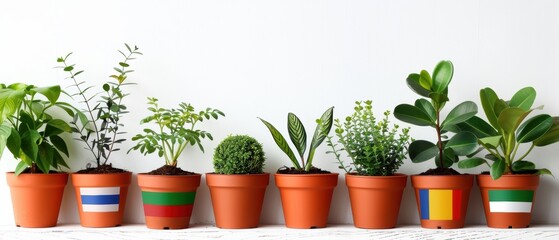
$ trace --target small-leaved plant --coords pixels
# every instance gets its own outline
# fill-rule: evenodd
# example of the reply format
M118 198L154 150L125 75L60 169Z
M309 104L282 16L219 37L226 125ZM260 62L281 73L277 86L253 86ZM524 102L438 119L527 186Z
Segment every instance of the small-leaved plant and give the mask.
M280 149L288 156L292 163L294 169L302 173L310 171L313 167L312 163L316 149L324 140L328 135L333 124L333 111L334 107L331 107L322 114L321 118L316 120L317 124L311 142L308 155L305 162L304 154L307 149L307 135L304 127L301 121L295 114L291 113L288 114L288 130L291 141L295 146L299 155L299 160L296 156L281 133L271 124L263 119L259 118L266 126L269 130L274 140Z
M93 86L87 86L85 82L77 79L77 76L83 73L83 70L75 70L75 64L69 64L68 59L72 53L67 54L65 57L58 57L57 62L61 64L57 67L62 69L71 76L67 77L73 81L72 87L75 89L75 93L70 96L81 99L80 103L85 104L85 109L76 111L71 122L72 131L79 136L78 140L83 142L95 160L96 166L93 168L103 172L111 168L107 163L112 153L121 150L116 146L126 140L119 135L125 134L122 130L123 124L121 121L122 115L128 113L127 108L123 103L123 99L129 94L123 93L123 87L134 83L127 82L128 74L134 71L130 67L130 61L135 59L136 55L143 55L138 51L138 47L131 48L128 44L124 44L128 52L118 51L123 57L123 61L118 62L118 67L114 67L115 74L108 76L113 80L105 82L102 86L102 91L92 92ZM88 170L91 164L88 164Z
M519 174L523 173L552 174L548 169L537 169L534 163L526 159L534 147L542 147L559 141L559 117L553 117L547 114L540 114L528 119L527 116L534 110L543 108L543 106L532 108L536 95L536 90L531 87L525 87L516 92L509 101L501 100L491 88L485 88L480 91L481 103L489 123L478 117L474 117L459 125L461 129L473 132L479 137L478 143L489 152L484 158L474 157L460 161L457 165L461 168L470 168L485 164L490 167L490 174L493 179L498 179L504 174ZM523 154L519 152L519 147L525 143L531 145Z
M0 83L0 157L6 146L16 159L20 160L15 170L15 174L18 175L25 171L31 173L48 173L53 169L59 170L62 167L69 168L62 155L69 157L67 145L60 135L64 133L71 133L71 126L64 120L57 118L55 108L63 108L70 116L74 114L70 104L64 102L58 101L61 91L60 86L37 87L37 86L20 83L16 83L8 86Z
M370 176L390 176L394 174L402 164L406 156L410 139L409 132L409 128L401 128L395 124L391 127L388 119L390 115L389 111L384 111L384 118L379 121L375 118L372 107L372 101L369 100L364 102L356 101L353 114L346 117L343 123L338 119L334 120L335 134L343 148L337 149L337 144L333 142L333 137L330 135L326 141L332 150L327 152L335 155L340 165L339 168L344 170L347 173L355 173L359 175ZM351 164L346 165L341 158L340 151L345 151L351 160Z
M180 103L177 108L168 109L160 107L156 98L148 98L148 110L153 114L141 120L141 124L145 124L151 122L155 123L157 128L155 130L148 128L144 129L142 134L138 134L131 139L138 143L127 152L134 150L138 150L145 155L155 153L160 157L164 157L165 161L165 166L177 167L177 162L179 157L188 146L198 146L203 153L204 149L201 143L201 139L206 138L213 140L212 135L208 132L196 128L196 124L208 120L213 119L217 120L221 116L225 116L223 112L217 109L207 108L202 111L196 112L195 108L190 104L184 103Z
M213 162L215 173L220 174L259 174L263 172L263 170L265 159L265 155L261 144L255 138L245 135L237 135L233 136L230 136L224 139L215 149L213 158Z
M464 122L473 117L477 112L477 105L471 101L466 101L459 104L451 110L446 117L442 116L442 111L449 100L448 95L448 87L452 79L454 70L453 65L450 61L442 61L437 64L431 76L425 69L418 73L413 73L408 76L407 81L408 86L416 93L422 97L416 100L414 105L406 104L400 104L394 110L394 116L398 119L405 122L419 126L426 126L434 128L436 135L436 139L435 143L425 140L416 140L411 143L409 147L409 155L412 162L416 163L425 161L434 158L437 168L427 172L430 174L445 175L450 174L460 174L450 167L459 160L459 156L466 156L474 153L477 148L477 137L472 133L468 131L461 131L456 125ZM452 137L448 134L452 132L456 132Z

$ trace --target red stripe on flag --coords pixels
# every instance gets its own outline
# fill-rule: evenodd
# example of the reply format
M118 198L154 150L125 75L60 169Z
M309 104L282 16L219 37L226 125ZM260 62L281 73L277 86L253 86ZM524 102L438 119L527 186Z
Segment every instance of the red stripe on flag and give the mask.
M172 206L164 206L158 205L144 204L144 211L146 216L161 217L183 217L190 216L192 212L193 204L186 205Z
M462 191L460 190L453 190L452 203L452 208L453 220L457 220L461 219L461 215L462 197Z

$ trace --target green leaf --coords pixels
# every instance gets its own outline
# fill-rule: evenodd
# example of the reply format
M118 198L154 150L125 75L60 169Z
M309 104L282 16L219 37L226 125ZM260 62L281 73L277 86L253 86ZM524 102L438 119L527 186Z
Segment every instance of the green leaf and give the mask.
M493 180L497 180L498 179L503 175L505 168L506 162L500 159L496 159L492 165L491 167L490 174Z
M420 74L418 75L420 76L419 81L420 85L425 89L430 90L432 87L433 82L431 77L429 73L425 70L421 70Z
M61 137L54 135L49 137L50 141L53 145L57 149L63 153L68 157L69 157L69 154L67 146L65 142Z
M288 130L290 138L293 143L298 151L299 154L302 160L303 156L304 158L304 153L306 149L306 144L307 138L305 129L302 123L298 117L294 114L289 112L288 117Z
M394 116L398 119L405 122L420 126L435 126L435 122L431 120L431 118L424 111L417 107L412 105L406 104L399 104L394 110Z
M430 102L428 100L424 99L417 99L415 102L415 106L420 109L429 116L431 122L434 123L436 122L436 113L434 108Z
M107 83L103 84L103 86L102 87L104 91L108 92L110 89L110 88L109 84L105 84Z
M516 93L514 94L509 103L510 108L511 107L517 107L522 109L525 111L529 111L532 106L535 100L536 96L536 92L534 88L532 87L526 87L522 89L521 89Z
M476 116L473 116L464 122L457 124L461 131L466 131L474 133L478 138L482 138L492 136L498 135L498 132L488 123L484 120Z
M22 173L25 169L29 167L29 165L27 165L24 161L20 161L16 167L15 172L15 174L16 176Z
M533 162L527 161L515 161L511 166L513 171L515 172L519 172L529 170L533 170L535 169L535 165Z
M541 169L539 169L537 173L537 174L542 175L550 175L554 176L553 175L550 170L549 170L545 168Z
M63 70L68 72L73 70L75 68L72 66L68 66L63 69Z
M16 111L20 107L25 96L25 90L23 89L18 90L14 90L10 88L6 88L4 89L0 89L0 123L2 123L6 120L8 116L13 116Z
M412 162L417 163L426 161L435 157L439 152L438 147L434 144L428 141L422 140L416 140L409 145L409 155Z
M36 163L37 165L40 170L44 173L49 173L51 164L52 164L53 158L53 153L54 149L48 143L44 142L43 143L39 145L38 158L37 156Z
M52 119L47 122L47 124L45 130L45 136L52 136L60 134L64 132L71 132L72 130L70 126L64 121L59 119Z
M41 138L41 136L36 130L30 129L22 134L21 137L21 149L26 156L32 161L36 161L38 152L38 145L37 141Z
M316 148L321 144L328 135L330 131L333 124L333 111L334 107L331 107L325 111L317 122L317 126L313 135L313 139L311 141L310 149L305 168L307 172L312 166L312 162Z
M555 143L559 141L559 117L553 117L553 124L551 128L542 136L534 141L535 146L544 146Z
M480 137L479 142L484 148L491 149L496 149L500 144L502 140L502 136L498 135L500 136L496 136L481 138Z
M119 62L119 65L123 67L129 67L129 64L128 64L124 62Z
M36 92L46 97L51 103L52 104L56 103L60 95L61 91L61 89L59 85L54 85L56 86L42 87L37 87L32 89L32 91Z
M11 136L12 128L9 127L5 125L0 125L0 159L1 157L6 146L7 146L9 137Z
M8 138L7 139L7 146L11 153L15 156L19 155L21 147L21 138L19 133L16 129L12 128L11 127L11 132Z
M464 156L473 153L477 148L477 138L473 133L467 132L459 132L451 138L445 146L445 148L451 148L457 156Z
M530 112L531 111L525 111L519 108L513 107L515 108L508 108L503 110L500 114L498 120L499 125L501 126L501 131L502 129L505 134L511 134L515 132L519 126L520 124L524 119Z
M498 116L495 112L495 111L494 107L497 100L499 99L496 93L490 88L485 88L480 90L480 98L483 109L487 118L489 122L494 128L499 130L500 126L498 120Z
M287 142L280 132L271 124L263 119L259 118L265 125L269 130L274 140L279 148L289 157L293 164L295 168L300 169L302 169L300 164L298 162L293 152L289 146Z
M474 102L468 101L466 101L461 103L451 110L442 124L443 129L445 125L453 125L464 122L477 114L477 106Z
M478 157L476 157L472 158L464 159L459 162L458 163L458 167L462 169L472 168L476 167L485 163L487 163L486 160L483 159Z
M440 110L444 104L444 103L449 101L449 99L447 95L442 93L432 92L429 94L429 98L430 98L436 103L435 105L435 109L438 109ZM438 104L438 108L437 107Z
M459 159L458 157L451 148L445 148L443 152L443 165L441 165L440 156L438 155L435 156L435 162L437 167L448 168L452 166L456 161L457 163Z
M519 127L517 137L516 137L518 142L521 143L531 142L539 138L549 131L553 125L553 118L549 115L545 114L541 114L533 117L525 122Z
M438 63L433 72L433 84L432 88L434 92L441 93L447 88L452 79L453 73L453 65L451 61L442 61Z
M413 91L421 96L426 97L428 97L430 92L432 92L428 89L425 89L420 83L420 75L416 73L413 73L409 75L406 80L409 87Z

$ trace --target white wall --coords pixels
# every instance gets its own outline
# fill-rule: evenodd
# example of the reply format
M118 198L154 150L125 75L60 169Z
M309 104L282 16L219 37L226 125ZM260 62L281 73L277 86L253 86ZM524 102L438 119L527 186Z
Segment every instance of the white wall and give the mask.
M377 115L401 103L410 103L417 98L404 83L407 74L424 68L430 71L440 59L449 59L455 63L455 76L450 89L451 105L470 99L478 102L478 89L488 86L493 87L504 97L509 97L519 88L530 85L538 90L537 104L546 104L546 112L559 116L557 69L559 65L559 1L521 1L445 0L433 1L374 0L354 1L339 0L321 1L282 0L204 1L177 0L173 1L4 1L0 2L0 82L9 83L21 81L38 85L70 84L60 69L54 69L56 57L74 51L71 60L87 71L81 77L91 84L101 84L112 73L111 69L120 59L116 49L123 49L124 42L138 45L144 56L133 62L134 73L128 78L138 84L129 88L128 106L132 113L124 118L129 137L140 130L139 121L146 113L146 96L156 96L166 107L184 100L200 107L210 106L223 110L227 117L203 126L214 135L216 141L204 141L207 150L205 154L194 148L188 149L180 160L180 167L202 173L211 171L212 149L228 134L250 134L264 144L268 160L265 170L272 172L289 162L273 141L267 130L256 117L261 117L277 125L285 132L286 114L291 111L297 114L310 129L317 117L329 106L335 105L335 116L340 118L351 114L354 100L373 99ZM553 204L559 200L559 182L550 176L542 178L533 223L559 223L559 209ZM112 164L136 172L146 172L164 164L155 156L143 156L135 151L127 156L123 150L114 156ZM335 192L330 218L331 223L351 223L351 217L345 184L341 176ZM272 182L268 189L262 219L263 223L283 223L278 191ZM214 221L208 190L203 181L196 200L192 221L206 223ZM144 222L139 191L134 177L125 218L126 222ZM559 174L556 154L559 149L557 145L534 151L529 159ZM406 190L400 216L400 224L418 223L415 200L410 185ZM65 223L78 222L74 192L68 185L59 221ZM13 224L9 191L2 176L0 183L1 224ZM473 188L467 224L482 224L484 220L478 187ZM71 146L71 166L73 171L83 168L92 158L76 143ZM338 172L333 156L323 154L327 150L324 144L318 151L315 162L318 167ZM432 167L434 163L414 164L406 161L401 173L416 174ZM433 132L428 129L414 127L411 132L416 139L433 139ZM0 162L0 172L12 171L16 162L6 153ZM122 148L127 149L133 144L127 140ZM463 172L478 173L483 168Z

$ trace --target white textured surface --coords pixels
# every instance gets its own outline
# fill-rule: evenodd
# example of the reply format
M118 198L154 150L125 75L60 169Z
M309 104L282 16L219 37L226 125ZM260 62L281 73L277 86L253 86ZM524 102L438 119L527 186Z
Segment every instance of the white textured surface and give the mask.
M240 240L272 240L281 239L294 240L303 239L307 240L314 239L326 240L331 239L355 240L372 239L420 239L424 240L433 239L494 239L555 240L559 239L559 226L539 226L523 229L492 229L480 226L449 230L440 230L422 229L417 226L406 226L385 230L369 230L359 229L346 225L331 226L327 228L303 230L291 229L280 226L264 226L252 229L234 230L226 230L208 226L196 226L183 230L149 230L144 225L123 226L125 227L99 229L83 228L73 225L67 225L48 229L26 229L11 227L0 227L0 239L12 240L35 239L33 240L86 239L94 240L111 239L131 240L150 239L181 239L198 240L217 239Z

